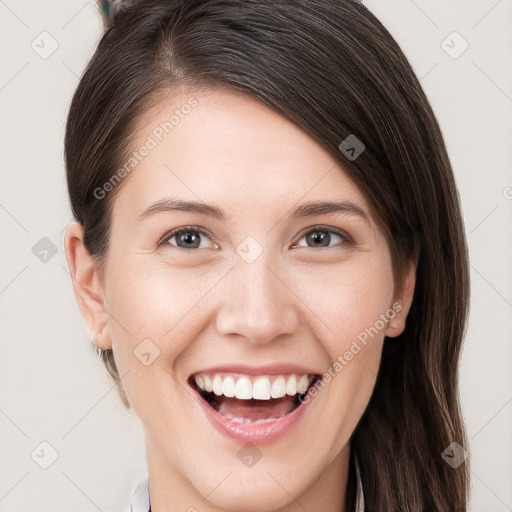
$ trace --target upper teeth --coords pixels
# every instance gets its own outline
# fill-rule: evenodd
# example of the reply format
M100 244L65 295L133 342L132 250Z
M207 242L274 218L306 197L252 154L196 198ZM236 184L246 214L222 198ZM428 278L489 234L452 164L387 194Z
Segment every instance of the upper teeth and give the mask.
M262 376L252 377L215 374L211 376L205 373L195 374L195 382L199 388L208 392L213 392L218 396L223 395L227 397L234 397L247 400L252 398L263 400L268 400L272 398L280 398L286 395L294 396L298 393L304 393L306 392L313 377L307 374L299 375L293 374L286 376L282 375L274 376Z

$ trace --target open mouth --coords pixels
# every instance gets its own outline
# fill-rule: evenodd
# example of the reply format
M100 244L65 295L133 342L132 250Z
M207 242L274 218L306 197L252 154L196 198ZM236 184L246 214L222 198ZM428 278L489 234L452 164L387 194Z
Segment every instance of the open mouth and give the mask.
M239 375L222 375L218 374L210 375L201 373L190 376L187 382L211 408L230 420L241 423L261 423L273 421L289 414L302 405L304 398L312 386L320 379L320 375L314 375L262 376L253 378L249 376Z

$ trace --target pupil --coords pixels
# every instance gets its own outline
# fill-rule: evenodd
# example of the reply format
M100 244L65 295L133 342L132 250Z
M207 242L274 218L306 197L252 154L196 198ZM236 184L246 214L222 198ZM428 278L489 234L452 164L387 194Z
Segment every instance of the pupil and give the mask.
M328 242L322 246L329 246L330 236L327 232L323 231L316 231L309 234L311 235L309 235L313 240L314 244L319 245L317 242L327 241Z
M181 240L184 241L185 244L194 244L194 240L190 240L195 238L195 242L199 241L199 237L194 233L187 233L181 236ZM196 248L198 247L197 243L192 247Z

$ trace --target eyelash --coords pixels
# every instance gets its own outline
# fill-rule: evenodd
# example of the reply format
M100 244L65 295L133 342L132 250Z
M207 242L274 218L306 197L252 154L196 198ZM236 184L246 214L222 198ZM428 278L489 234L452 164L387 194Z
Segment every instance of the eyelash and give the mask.
M307 231L302 234L300 240L307 235L316 232L326 232L330 234L334 234L340 237L343 241L342 243L331 247L325 247L325 249L333 248L338 246L342 246L348 244L353 245L353 241L351 237L346 233L340 229L329 226L323 225L316 225Z
M170 239L179 234L184 233L202 234L211 239L210 233L206 230L198 226L184 226L186 227L177 228L166 234L163 238L158 244L159 247L167 245ZM186 249L176 246L176 248L186 250ZM190 250L199 250L197 249L187 249Z
M202 234L211 239L210 233L204 228L197 226L185 226L173 230L165 235L158 244L158 247L162 247L168 244L169 240L178 235L185 233ZM301 235L301 239L309 234L316 232L325 232L337 235L343 240L343 243L337 245L353 244L353 241L350 236L340 229L323 225L316 225ZM182 248L178 246L175 246L176 248L186 250L186 248ZM331 247L323 247L323 249L329 249L337 246ZM197 248L195 249L187 249L190 250L198 250Z

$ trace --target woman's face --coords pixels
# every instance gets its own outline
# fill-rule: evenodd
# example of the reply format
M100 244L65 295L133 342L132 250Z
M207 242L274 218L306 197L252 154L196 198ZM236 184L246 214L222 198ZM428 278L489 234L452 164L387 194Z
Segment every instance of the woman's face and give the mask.
M100 346L112 346L129 403L144 425L152 505L158 511L171 502L175 510L256 510L296 510L295 496L306 510L327 510L343 501L348 464L349 440L370 399L378 370L384 337L402 333L414 279L412 270L403 295L393 279L391 255L382 229L363 195L335 160L301 129L255 100L236 92L219 91L212 93L178 93L145 115L132 149L138 153L136 166L130 168L114 205L110 241L103 282L96 281L97 300L87 315L93 329L106 322ZM297 376L299 392L308 376L325 376L298 407L292 373ZM199 384L208 389L216 405L207 404L193 383L199 374ZM322 202L340 203L328 211L307 206ZM184 207L178 210L173 202L180 201ZM182 233L168 235L178 227Z

